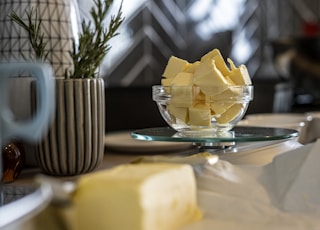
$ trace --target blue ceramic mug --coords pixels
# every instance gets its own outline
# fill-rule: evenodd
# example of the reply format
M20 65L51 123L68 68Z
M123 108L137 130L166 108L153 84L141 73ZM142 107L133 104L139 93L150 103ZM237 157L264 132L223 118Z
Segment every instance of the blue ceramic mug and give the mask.
M14 138L34 142L42 138L45 134L49 127L50 122L54 113L55 97L54 88L53 71L49 65L37 63L25 63L27 62L20 63L1 63L0 66L0 150L4 144ZM13 112L11 110L10 105L9 78L20 75L22 73L26 73L36 79L37 101L38 103L37 110L29 120L17 121L14 116ZM2 172L2 157L0 157L0 179Z

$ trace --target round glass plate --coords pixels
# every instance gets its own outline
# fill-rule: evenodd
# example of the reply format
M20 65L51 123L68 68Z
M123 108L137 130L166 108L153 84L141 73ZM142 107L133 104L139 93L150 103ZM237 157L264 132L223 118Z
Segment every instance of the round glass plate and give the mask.
M242 126L235 126L230 132L219 134L210 134L206 133L202 136L184 136L169 127L165 127L149 128L137 130L131 132L131 136L136 139L142 140L153 141L165 141L182 142L205 143L216 143L239 142L269 141L272 140L280 140L293 138L298 136L299 132L293 129L277 128Z

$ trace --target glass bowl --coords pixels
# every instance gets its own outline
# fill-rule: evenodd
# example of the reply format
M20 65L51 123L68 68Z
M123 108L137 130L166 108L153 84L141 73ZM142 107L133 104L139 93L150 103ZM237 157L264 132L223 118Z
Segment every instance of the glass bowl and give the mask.
M157 104L160 113L168 125L181 134L187 136L196 136L221 135L221 133L226 133L232 129L244 116L250 101L253 100L253 86L251 85L240 86L214 87L209 86L205 89L194 86L166 86L156 85L152 87L153 99Z

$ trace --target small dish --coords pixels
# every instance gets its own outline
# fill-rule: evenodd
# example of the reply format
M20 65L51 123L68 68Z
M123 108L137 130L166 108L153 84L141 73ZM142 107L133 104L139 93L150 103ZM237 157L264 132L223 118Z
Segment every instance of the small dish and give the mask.
M164 86L156 85L152 87L153 99L157 104L160 113L169 126L181 134L187 136L208 135L208 133L218 133L230 131L243 117L251 100L253 99L253 85L221 86L209 86L204 89L197 86Z

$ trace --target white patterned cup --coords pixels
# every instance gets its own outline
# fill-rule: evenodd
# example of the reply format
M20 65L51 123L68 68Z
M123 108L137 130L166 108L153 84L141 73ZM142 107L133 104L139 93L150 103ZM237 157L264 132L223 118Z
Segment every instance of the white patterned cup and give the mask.
M26 30L16 23L9 17L12 12L14 12L27 23L28 21L27 14L32 8L34 12L31 19L35 19L35 13L41 21L41 32L43 32L43 39L46 44L44 51L49 52L46 60L51 64L55 78L64 78L65 72L73 70L73 62L69 52L72 52L73 48L73 38L77 44L80 28L80 15L77 0L0 0L0 29L0 61L32 60L36 59L32 46L29 40L29 36Z

